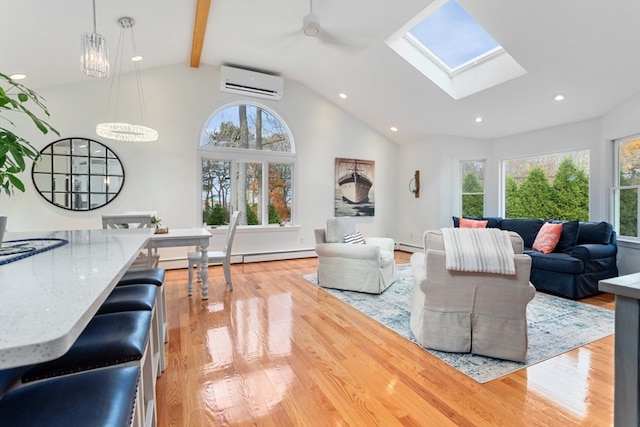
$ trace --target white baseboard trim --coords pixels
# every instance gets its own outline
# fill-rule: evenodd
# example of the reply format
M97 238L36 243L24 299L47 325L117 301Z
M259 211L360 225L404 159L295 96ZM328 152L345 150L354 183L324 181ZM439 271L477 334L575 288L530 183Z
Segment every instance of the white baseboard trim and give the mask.
M269 252L253 253L233 254L231 258L231 263L233 264L281 260L317 257L315 249L304 249L302 250L278 251ZM160 260L159 267L169 270L172 269L184 269L188 268L188 263L186 257L181 257L177 258L165 258Z
M412 253L415 252L423 251L423 247L417 245L406 243L397 243L396 248L396 249Z

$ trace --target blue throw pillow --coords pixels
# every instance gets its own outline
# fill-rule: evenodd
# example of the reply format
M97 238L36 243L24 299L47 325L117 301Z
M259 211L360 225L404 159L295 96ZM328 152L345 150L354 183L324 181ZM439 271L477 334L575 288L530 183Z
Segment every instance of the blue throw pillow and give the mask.
M556 223L562 223L562 231L560 239L553 252L560 253L571 253L571 251L576 244L578 238L579 220L569 221L557 221L553 220L549 222Z
M527 218L525 219L503 219L499 227L503 230L513 231L520 235L524 242L524 246L527 248L532 248L533 244L538 233L544 222L542 219Z

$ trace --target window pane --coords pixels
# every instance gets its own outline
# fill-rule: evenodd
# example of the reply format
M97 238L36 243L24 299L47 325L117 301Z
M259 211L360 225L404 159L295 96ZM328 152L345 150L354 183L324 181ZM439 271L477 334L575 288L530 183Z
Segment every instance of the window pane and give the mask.
M201 139L201 146L262 150L268 151L291 152L291 145L287 129L280 120L266 110L250 104L241 104L227 107L213 116L208 122Z
M461 192L462 196L462 216L483 216L484 212L484 161L463 161L461 164L462 186Z
M562 220L576 220L587 221L589 217L589 150L582 150L574 152L537 156L509 160L504 162L505 180L504 184L505 192L505 218L550 218Z
M471 61L479 59L491 51L500 47L499 43L490 36L482 26L475 21L455 0L449 0L443 5L416 25L409 32L414 36L424 45L452 69Z
M624 189L620 191L620 197L619 201L620 205L620 209L619 213L620 217L620 235L638 237L638 191L637 187L632 189Z
M619 151L619 164L620 180L619 185L621 186L640 185L640 138L636 138L621 143Z
M263 202L262 195L262 163L249 163L239 162L236 184L238 205L241 210L246 209L246 215L247 225L262 225Z
M210 225L220 225L227 224L229 220L228 214L231 203L230 178L231 162L214 160L202 159L202 189L203 223Z
M269 213L268 218L269 224L278 224L286 222L291 218L292 180L292 166L289 164L269 164Z

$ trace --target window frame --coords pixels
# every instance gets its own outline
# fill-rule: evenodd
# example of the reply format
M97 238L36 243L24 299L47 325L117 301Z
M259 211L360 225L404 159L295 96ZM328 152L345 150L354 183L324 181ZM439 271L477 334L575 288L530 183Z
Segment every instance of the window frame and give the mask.
M521 159L536 158L550 156L562 156L571 155L571 153L587 152L589 157L588 161L589 165L586 172L588 180L588 212L587 214L589 219L591 218L592 188L592 181L591 172L592 164L591 160L592 154L592 149L585 147L575 147L575 148L559 151L532 153L524 155L519 155L507 158L500 159L500 168L499 172L500 176L499 189L500 189L499 200L500 207L499 211L501 216L504 218L518 218L516 217L507 217L506 181L507 177L507 162ZM550 181L548 185L553 186L553 181ZM558 164L558 167L562 163L562 159Z
M263 228L271 228L279 226L279 224L268 224L269 188L268 170L270 164L286 164L291 165L291 196L290 217L287 221L288 224L294 224L297 217L296 173L298 158L292 133L289 127L282 117L270 107L258 102L242 99L227 103L217 108L205 121L197 141L196 159L197 183L197 206L196 213L198 217L198 223L202 222L203 205L202 190L202 160L223 161L230 161L230 174L233 178L237 172L239 163L257 163L262 164L263 179L261 185L261 195L263 208L261 215L260 224L247 226L254 229ZM252 148L234 148L214 146L203 146L202 141L209 122L218 114L228 108L243 105L259 108L267 112L279 121L288 135L290 147L290 152L266 150L259 150ZM230 197L230 204L233 209L238 209L236 180L231 178Z
M622 144L636 139L640 139L640 133L612 140L612 183L610 192L611 202L611 210L610 214L611 222L617 234L617 238L623 241L640 242L640 184L630 185L620 185L620 148ZM636 236L623 235L620 231L620 210L619 197L620 191L627 189L637 189L638 194L637 201L637 210L638 214L636 220Z
M458 183L457 187L458 191L458 196L457 200L458 204L458 211L461 217L463 214L464 205L463 200L465 195L482 195L483 203L482 202L483 209L482 216L484 216L486 209L486 174L487 158L473 158L471 159L460 159L458 162ZM465 176L463 174L463 164L472 162L479 163L483 163L482 172L483 177L482 182L482 193L465 193L463 190Z

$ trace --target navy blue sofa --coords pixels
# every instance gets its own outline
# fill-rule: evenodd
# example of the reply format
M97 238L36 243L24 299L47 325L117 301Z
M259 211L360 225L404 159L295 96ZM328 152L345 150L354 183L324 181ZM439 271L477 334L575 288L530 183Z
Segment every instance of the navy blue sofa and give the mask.
M619 276L616 262L617 246L616 234L611 224L606 222L560 221L536 219L504 219L499 217L468 218L476 220L488 220L487 227L493 227L516 232L523 238L525 248L524 252L532 257L530 281L537 289L572 299L578 299L598 294L598 280ZM531 249L537 234L544 222L555 222L562 223L562 232L558 244L552 253L546 254ZM459 226L459 217L453 217L454 228Z

